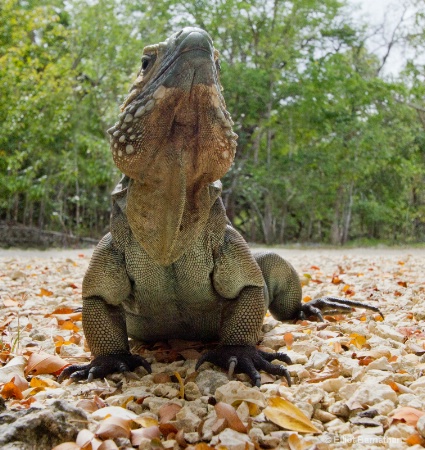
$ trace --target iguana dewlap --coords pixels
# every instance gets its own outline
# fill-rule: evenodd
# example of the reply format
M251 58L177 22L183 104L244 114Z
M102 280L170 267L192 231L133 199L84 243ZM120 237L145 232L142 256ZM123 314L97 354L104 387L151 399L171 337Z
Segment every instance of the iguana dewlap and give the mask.
M290 264L273 253L252 255L245 241L236 230L229 226L221 199L221 183L217 180L227 172L234 158L237 137L232 130L232 123L220 90L218 54L208 34L199 28L185 28L162 43L144 48L140 72L123 106L119 121L110 129L112 153L115 163L125 175L113 193L113 207L110 232L100 242L95 250L83 283L83 324L86 340L95 359L87 366L72 366L64 370L62 377L87 378L102 377L111 372L132 370L141 364L149 371L149 365L142 357L129 354L128 337L149 341L175 338L201 340L219 340L219 348L204 355L199 362L210 361L225 368L236 365L236 370L248 373L254 383L259 385L259 369L290 379L284 366L270 364L273 359L291 362L283 353L267 354L256 349L264 316L267 308L279 321L314 314L321 316L318 307L351 309L351 305L369 307L355 302L322 299L305 304L301 304L301 287L297 274Z

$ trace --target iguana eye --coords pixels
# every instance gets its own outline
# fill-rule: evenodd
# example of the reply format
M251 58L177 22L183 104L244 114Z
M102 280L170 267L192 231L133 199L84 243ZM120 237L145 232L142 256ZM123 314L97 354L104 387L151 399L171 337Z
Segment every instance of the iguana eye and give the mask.
M148 55L143 55L141 59L142 63L142 70L145 71L149 66L151 59L152 58Z

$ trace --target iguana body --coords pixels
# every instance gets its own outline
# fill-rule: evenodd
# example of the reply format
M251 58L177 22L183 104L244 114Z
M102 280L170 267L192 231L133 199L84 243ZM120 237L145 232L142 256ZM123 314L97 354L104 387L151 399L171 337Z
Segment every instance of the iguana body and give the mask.
M207 33L197 28L186 28L158 45L145 48L141 71L124 105L120 121L110 130L112 151L115 163L125 175L113 193L113 208L110 232L101 240L94 253L83 283L83 323L86 339L95 358L89 366L72 366L64 371L64 376L71 375L76 378L101 376L117 370L126 371L142 365L149 370L148 364L141 357L129 354L128 337L150 341L173 338L220 341L218 349L206 354L199 363L208 360L227 368L232 360L239 370L248 373L255 384L259 384L259 368L289 378L286 368L269 363L274 359L291 362L285 354L266 354L255 349L265 312L268 308L278 320L291 319L307 314L321 314L315 307L319 303L301 304L301 284L291 265L273 253L253 256L243 238L228 223L220 196L221 184L216 180L226 173L232 163L236 146L236 136L231 130L231 119L226 109L219 81L217 54ZM328 302L332 306L351 310L350 306Z

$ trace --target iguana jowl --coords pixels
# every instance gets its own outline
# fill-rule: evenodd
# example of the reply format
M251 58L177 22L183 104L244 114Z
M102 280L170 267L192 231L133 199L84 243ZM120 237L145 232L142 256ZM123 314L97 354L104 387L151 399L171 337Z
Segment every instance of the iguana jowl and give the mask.
M210 361L225 368L236 364L237 370L247 373L255 384L260 385L259 369L291 379L285 367L271 363L274 359L291 362L285 354L261 352L255 348L267 307L276 319L283 320L314 314L321 318L319 307L350 310L352 306L374 307L344 300L323 299L301 304L301 287L297 274L290 264L275 254L266 253L253 256L243 238L227 223L225 210L220 197L221 185L217 180L227 172L234 158L237 137L232 130L232 122L221 93L218 55L208 34L199 28L185 28L162 43L144 48L140 72L123 106L119 121L108 131L111 135L111 149L115 163L125 175L114 191L111 230L100 242L95 250L83 283L83 326L87 342L95 358L89 365L71 366L63 372L62 377L85 378L102 377L115 371L128 371L142 364L149 372L150 366L142 357L129 353L128 337L149 341L173 338L220 341L219 347L203 356L199 362Z

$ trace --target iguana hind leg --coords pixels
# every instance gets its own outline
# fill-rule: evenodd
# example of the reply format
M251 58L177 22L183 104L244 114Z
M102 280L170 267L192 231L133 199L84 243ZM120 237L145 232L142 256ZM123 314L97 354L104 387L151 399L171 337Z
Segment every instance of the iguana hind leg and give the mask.
M254 254L256 261L259 265L266 283L266 305L269 309L273 317L281 321L295 319L304 319L311 316L317 317L320 321L324 321L322 312L327 312L334 311L342 313L348 313L357 307L368 309L379 313L383 318L383 315L377 307L357 301L350 300L333 297L325 297L312 300L306 303L302 303L302 293L301 284L298 275L292 265L274 252Z

